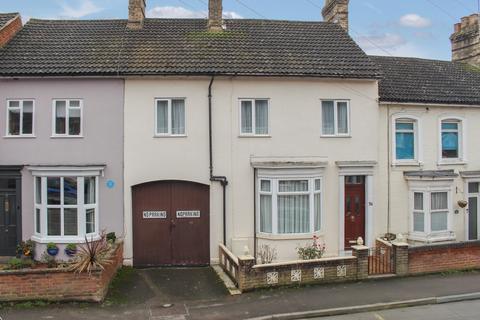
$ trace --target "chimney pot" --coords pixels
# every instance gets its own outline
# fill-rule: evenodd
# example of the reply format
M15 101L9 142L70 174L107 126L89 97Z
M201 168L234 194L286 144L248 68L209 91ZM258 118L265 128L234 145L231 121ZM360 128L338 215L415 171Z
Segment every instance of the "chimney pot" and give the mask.
M208 30L211 31L216 31L214 32L222 31L224 30L223 21L223 7L222 0L209 0L209 7L208 26Z
M322 10L322 14L324 21L332 23L338 23L344 30L348 32L349 24L349 0L325 0L325 4Z
M134 30L143 28L143 26L146 14L145 15L146 5L146 0L129 0L129 15L128 20L127 27Z

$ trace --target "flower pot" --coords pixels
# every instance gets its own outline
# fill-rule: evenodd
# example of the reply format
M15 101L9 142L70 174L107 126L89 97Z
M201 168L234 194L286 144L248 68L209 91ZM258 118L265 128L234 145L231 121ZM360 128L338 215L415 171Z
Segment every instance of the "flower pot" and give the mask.
M70 257L73 257L77 252L77 250L75 249L71 250L73 249L67 249L66 247L65 252L65 254Z
M51 256L56 256L58 254L59 250L58 248L47 248L47 253Z

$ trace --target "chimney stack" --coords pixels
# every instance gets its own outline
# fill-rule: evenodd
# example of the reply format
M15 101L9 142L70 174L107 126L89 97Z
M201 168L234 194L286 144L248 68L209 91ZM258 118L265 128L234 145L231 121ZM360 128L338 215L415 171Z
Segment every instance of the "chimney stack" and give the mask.
M332 23L336 23L340 25L348 33L349 23L349 14L348 10L349 4L349 0L325 0L325 4L322 10L322 14L324 21Z
M10 14L0 14L0 18L6 22L4 24L0 24L0 48L6 45L9 41L13 39L16 34L22 29L22 23L21 18L19 13L12 13Z
M127 27L130 29L135 30L142 29L143 27L144 22L145 18L146 0L129 0L129 13Z
M461 18L461 22L454 25L454 32L450 38L452 46L452 61L457 62L463 62L478 66L480 66L480 30L479 32L480 24L480 14L472 14L472 15Z
M208 30L210 31L217 32L222 31L224 30L223 21L223 11L222 0L209 0L209 7L208 26Z

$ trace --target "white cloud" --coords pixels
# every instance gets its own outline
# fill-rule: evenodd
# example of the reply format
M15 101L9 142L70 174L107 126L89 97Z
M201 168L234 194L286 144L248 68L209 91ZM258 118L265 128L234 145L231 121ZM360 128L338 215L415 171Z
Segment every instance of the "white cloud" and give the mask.
M405 26L403 27L421 28L425 28L431 26L431 21L428 19L421 16L417 14L406 14L400 18L400 25Z
M59 4L63 10L59 15L60 18L72 18L76 19L84 17L101 11L104 9L97 6L90 0L77 0L78 6L74 7L70 5L64 1Z
M206 18L208 15L207 11L194 11L187 9L183 7L165 6L157 6L147 11L147 16L153 18ZM235 12L227 11L223 13L224 18L229 19L240 19L244 17Z
M363 36L358 37L355 39L362 49L369 55L379 55L386 56L390 55L394 56L427 58L431 57L431 53L427 52L423 49L414 44L407 41L407 40L400 35L389 33L375 35Z

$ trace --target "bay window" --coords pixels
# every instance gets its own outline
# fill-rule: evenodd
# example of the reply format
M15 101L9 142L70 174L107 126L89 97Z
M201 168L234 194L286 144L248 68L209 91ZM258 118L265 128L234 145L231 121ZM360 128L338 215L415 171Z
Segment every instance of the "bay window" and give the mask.
M451 198L450 190L442 190L415 190L411 192L412 202L412 219L411 228L413 238L421 239L422 238L426 240L438 238L451 237L452 233L450 227L451 203Z
M322 185L320 177L279 178L273 177L259 177L258 197L259 229L261 233L290 235L291 234L306 234L315 232L321 230L322 198Z
M43 241L83 241L85 236L98 235L98 175L92 175L92 172L85 172L85 175L70 175L63 173L50 175L46 174L34 175L34 198L35 207L34 216L34 226L36 240Z
M337 100L322 100L322 136L348 136L350 133L350 112L349 101Z

